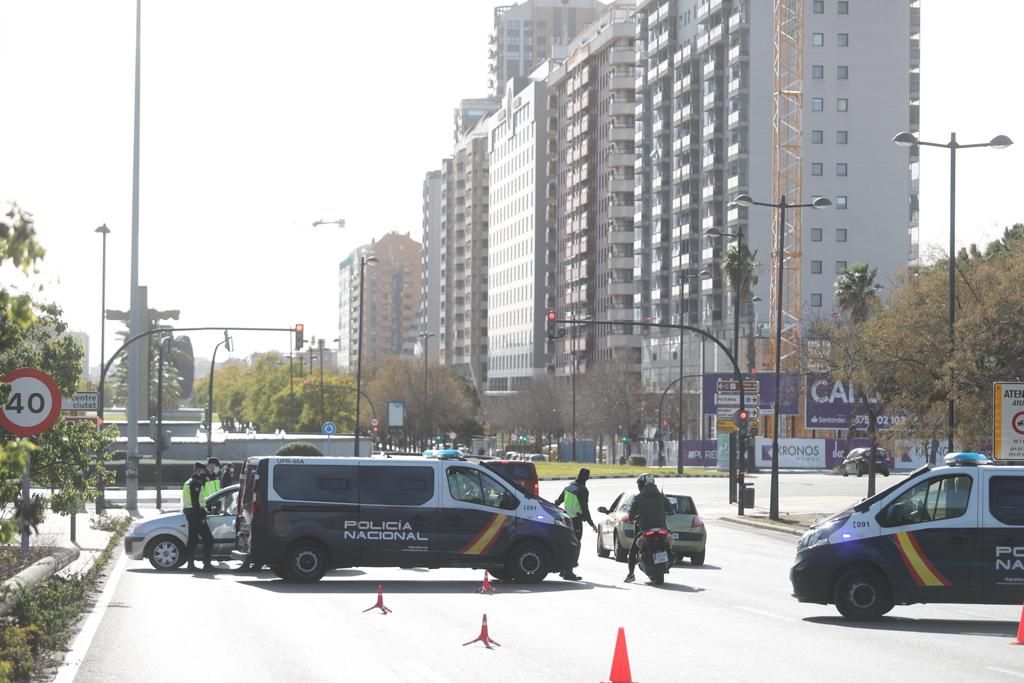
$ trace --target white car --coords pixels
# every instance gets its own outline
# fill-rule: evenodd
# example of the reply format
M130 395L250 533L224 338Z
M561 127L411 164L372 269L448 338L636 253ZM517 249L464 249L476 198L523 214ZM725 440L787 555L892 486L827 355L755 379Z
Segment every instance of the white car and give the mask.
M124 539L125 554L134 559L147 559L155 569L163 571L175 569L185 563L185 551L188 535L187 522L183 511L175 512L166 512L157 517L137 522L130 527ZM237 494L239 486L235 484L224 488L203 501L208 512L207 521L214 539L212 560L229 560L235 544L235 519L237 508ZM201 557L202 546L201 542L197 548L197 558Z

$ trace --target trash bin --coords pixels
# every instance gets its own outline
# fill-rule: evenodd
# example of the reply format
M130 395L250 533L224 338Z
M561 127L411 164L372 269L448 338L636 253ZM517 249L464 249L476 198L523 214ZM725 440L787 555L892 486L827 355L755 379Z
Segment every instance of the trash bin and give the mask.
M749 509L754 507L755 503L755 492L753 483L743 482L742 489L742 493L743 507Z

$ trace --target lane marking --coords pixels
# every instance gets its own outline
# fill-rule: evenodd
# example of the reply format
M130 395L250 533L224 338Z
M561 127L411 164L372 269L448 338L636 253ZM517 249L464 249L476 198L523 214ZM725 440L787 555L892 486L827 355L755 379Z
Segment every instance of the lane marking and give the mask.
M1024 679L1024 673L1022 673L1010 670L997 667L987 666L985 667L992 671Z
M778 614L741 605L734 605L734 609L739 609L744 611L762 616L771 618L782 621L791 622L794 620L790 618L778 615Z
M79 669L84 660L115 591L120 578L124 572L128 557L122 552L113 570L108 578L100 597L73 643L54 679L54 683L71 683L77 675Z

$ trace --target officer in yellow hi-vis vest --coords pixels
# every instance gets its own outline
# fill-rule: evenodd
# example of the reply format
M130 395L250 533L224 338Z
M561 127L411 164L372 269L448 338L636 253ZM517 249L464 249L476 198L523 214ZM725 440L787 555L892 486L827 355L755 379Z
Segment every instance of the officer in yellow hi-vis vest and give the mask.
M213 541L212 534L207 524L206 511L203 505L202 491L206 482L207 472L205 465L201 462L195 462L193 475L182 486L182 505L188 526L188 537L185 552L188 570L195 570L194 557L195 550L199 540L203 539L204 551L204 571L212 571L211 557Z
M220 480L220 470L221 466L219 460L214 457L209 457L206 465L207 479L203 487L201 495L204 501L219 491L221 487Z
M597 528L591 517L589 509L589 493L586 484L591 472L586 468L581 468L575 480L563 489L555 501L555 505L562 505L567 515L571 518L577 539L581 539L583 531L583 523L587 522L596 533ZM577 581L582 578L569 569L560 575L567 580Z

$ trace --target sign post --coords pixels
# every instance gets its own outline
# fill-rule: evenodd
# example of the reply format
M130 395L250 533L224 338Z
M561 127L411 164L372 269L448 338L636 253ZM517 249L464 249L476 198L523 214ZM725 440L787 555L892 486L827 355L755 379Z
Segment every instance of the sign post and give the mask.
M993 399L994 403L993 418L993 459L999 461L1024 460L1024 383L994 382L993 387Z

